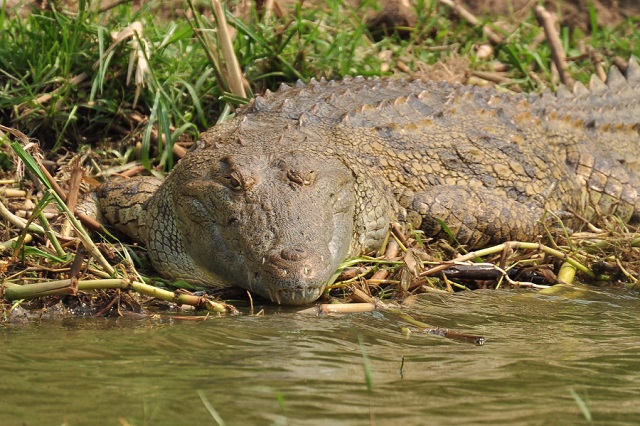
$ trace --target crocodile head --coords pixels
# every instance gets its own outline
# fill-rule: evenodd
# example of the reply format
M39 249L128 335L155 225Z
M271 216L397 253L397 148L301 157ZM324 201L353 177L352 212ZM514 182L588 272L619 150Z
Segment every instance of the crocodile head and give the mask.
M180 229L187 254L191 257L204 276L213 281L231 283L282 304L301 304L313 302L320 296L328 281L339 265L348 255L354 232L355 180L350 170L336 158L316 157L296 151L277 155L228 155L208 161L208 170L199 171L193 179L181 183L181 187L173 193L177 224Z

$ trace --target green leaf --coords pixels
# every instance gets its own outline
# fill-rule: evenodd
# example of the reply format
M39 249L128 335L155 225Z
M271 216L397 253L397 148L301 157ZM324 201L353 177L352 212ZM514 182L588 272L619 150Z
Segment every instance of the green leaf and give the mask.
M49 189L53 189L52 188L51 184L38 165L34 158L21 146L19 142L12 142L11 147L18 156L23 162L29 171L44 185Z

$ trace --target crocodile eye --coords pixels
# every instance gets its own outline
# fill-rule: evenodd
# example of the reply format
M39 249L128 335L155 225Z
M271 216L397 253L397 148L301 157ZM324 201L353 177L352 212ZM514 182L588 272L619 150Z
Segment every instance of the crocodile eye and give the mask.
M295 170L288 170L286 174L287 174L287 178L292 182L301 185L305 184L304 183L304 179L302 175L299 171Z
M251 189L256 183L256 177L250 167L242 166L242 162L237 160L234 156L225 156L211 169L210 176L217 181L234 191L246 191Z
M225 176L228 182L228 186L235 191L239 191L242 190L243 186L242 180L242 176L238 174L233 174L231 175Z
M220 179L223 184L234 191L247 191L251 189L256 183L256 179L252 174L248 173L244 175L238 171L234 171L229 174L223 175Z

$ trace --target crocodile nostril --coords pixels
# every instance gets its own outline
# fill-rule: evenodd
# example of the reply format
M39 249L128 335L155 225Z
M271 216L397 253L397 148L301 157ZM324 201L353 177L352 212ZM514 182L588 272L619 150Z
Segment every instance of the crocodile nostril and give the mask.
M290 261L298 261L304 259L308 257L308 253L304 249L296 248L287 248L281 250L280 254L281 258Z

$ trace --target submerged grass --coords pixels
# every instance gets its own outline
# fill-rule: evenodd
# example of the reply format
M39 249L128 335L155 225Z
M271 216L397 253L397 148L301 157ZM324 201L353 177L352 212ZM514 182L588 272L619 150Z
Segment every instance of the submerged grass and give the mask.
M590 400L588 395L585 391L584 397L579 394L578 392L571 388L570 393L575 401L581 413L587 422L591 422L593 420L591 411L590 406Z
M102 172L105 163L138 160L148 170L159 175L170 170L182 145L191 143L202 130L227 117L253 93L276 89L279 84L316 77L339 78L348 75L407 75L419 78L443 78L480 83L497 82L509 90L534 91L558 85L550 48L533 12L494 19L484 17L474 26L437 0L417 0L412 15L415 25L394 30L371 26L367 18L379 12L376 1L363 1L354 9L345 0L297 4L282 14L254 8L224 12L231 29L231 40L242 75L229 71L230 51L219 43L221 33L208 3L193 4L152 2L134 8L129 2L102 12L90 2L81 1L73 12L52 4L45 10L33 10L23 17L0 11L0 122L19 129L42 143L48 161L63 161L67 150L83 152L92 173ZM560 241L561 247L495 247L487 261L496 263L490 278L473 285L504 285L517 279L510 273L533 270L549 282L548 264L557 267L571 255L570 263L582 273L635 282L638 272L637 235L610 219L606 231ZM405 236L393 233L403 250L388 260L362 259L354 277L342 277L333 292L344 292L345 287L360 283L381 297L396 292L407 296L419 288L434 291L470 288L462 279L448 276L424 274L436 260L422 250L427 242L411 231ZM599 26L593 7L572 27L560 28L560 41L568 61L568 71L573 79L586 82L594 72L599 75L612 64L622 64L630 56L640 57L640 20L630 16L614 26ZM5 277L16 272L22 280L62 278L79 242L59 241L42 215L32 216L50 236L36 236L38 247L17 244L19 254L3 264ZM4 175L14 179L16 162L5 141L3 148ZM439 245L443 257L458 257L457 249ZM64 210L64 202L48 189L43 193L53 199L58 210ZM5 240L16 235L11 226L5 226ZM113 275L107 260L103 261L103 273ZM37 272L25 272L29 264ZM93 152L81 146L91 144ZM383 284L393 285L390 292Z

